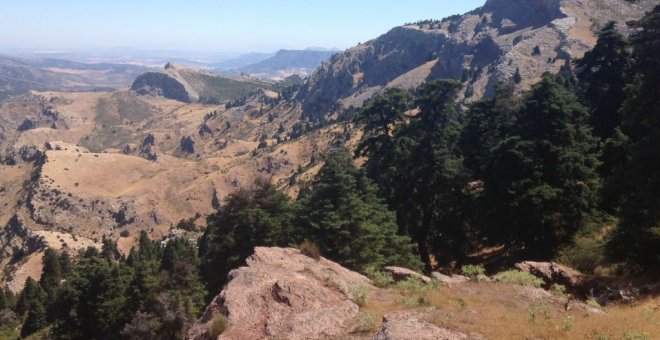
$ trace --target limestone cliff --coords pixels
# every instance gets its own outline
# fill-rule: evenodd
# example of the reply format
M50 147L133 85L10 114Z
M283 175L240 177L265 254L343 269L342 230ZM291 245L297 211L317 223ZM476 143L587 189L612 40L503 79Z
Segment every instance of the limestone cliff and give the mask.
M659 1L655 0L628 1L624 0L488 0L485 5L464 15L447 18L441 21L429 21L397 27L375 39L347 50L334 56L315 71L297 97L304 102L304 116L313 119L320 119L333 112L353 106L358 107L368 98L388 87L415 88L427 79L450 78L463 80L465 86L461 98L467 103L491 94L497 82L512 80L515 73L519 73L522 79L516 86L521 90L527 88L545 72L556 72L567 62L580 57L596 43L596 30L611 20L618 21L625 31L625 21L638 18Z

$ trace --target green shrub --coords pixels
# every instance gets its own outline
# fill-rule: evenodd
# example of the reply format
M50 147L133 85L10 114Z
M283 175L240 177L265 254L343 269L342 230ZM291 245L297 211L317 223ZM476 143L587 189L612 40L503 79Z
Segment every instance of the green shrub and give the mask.
M394 283L394 279L390 273L383 272L376 269L372 267L366 270L365 273L372 281L375 286L382 288L386 288L392 286Z
M535 323L539 317L543 317L543 319L547 321L551 318L550 312L550 308L547 302L541 301L532 306L528 307L528 319L530 323Z
M411 278L407 280L399 282L393 287L398 290L405 296L403 302L404 307L409 308L424 306L430 306L431 302L429 296L430 292L435 289L442 287L442 283L436 280L433 280L429 283L425 283L419 279Z
M606 241L593 238L581 238L576 240L570 245L560 249L556 258L556 262L560 263L585 273L592 273L597 266L605 261L605 251Z
M567 288L563 285L554 283L550 288L550 293L551 293L555 296L562 298L567 298L571 296L567 292Z
M473 280L474 280L480 275L485 275L485 268L481 265L463 265L461 268L461 273L466 276Z
M633 329L628 329L624 334L623 338L626 340L650 340L651 338L649 335L643 332Z
M364 307L368 303L369 295L369 291L370 291L368 287L360 285L360 286L351 287L350 292L353 297L355 303L360 307Z
M378 325L377 317L374 313L370 312L360 312L357 317L356 321L356 325L354 330L355 332L366 333L372 332L376 330Z
M594 308L601 309L602 307L597 301L591 298L592 299L588 299L586 302L587 305Z
M221 313L217 312L218 313L214 313L211 321L209 325L209 332L212 337L216 338L223 333L226 329L228 325L228 321L225 315Z
M300 246L300 250L303 255L310 257L318 261L320 258L320 250L319 246L315 243L311 241L307 240L305 240Z
M501 272L495 276L496 280L505 283L512 283L524 286L531 286L537 288L541 287L544 283L543 279L538 278L533 275L529 273L518 270L508 270L510 271Z

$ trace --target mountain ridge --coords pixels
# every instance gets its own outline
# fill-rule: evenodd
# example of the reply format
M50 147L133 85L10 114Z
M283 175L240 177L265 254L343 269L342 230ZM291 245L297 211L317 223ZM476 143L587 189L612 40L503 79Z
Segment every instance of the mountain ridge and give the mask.
M497 83L511 81L518 72L524 81L515 85L519 91L526 89L545 72L557 73L563 65L581 56L595 44L595 30L611 20L618 21L624 30L626 21L638 18L653 5L654 1L596 0L592 1L576 0L489 0L481 7L462 15L429 22L397 27L375 39L348 49L325 62L312 74L296 98L304 102L304 116L313 120L323 119L334 112L360 106L365 100L389 87L415 88L426 80L451 77L466 83L460 99L467 103L492 94ZM407 82L395 84L391 82L412 72L419 74L410 76Z

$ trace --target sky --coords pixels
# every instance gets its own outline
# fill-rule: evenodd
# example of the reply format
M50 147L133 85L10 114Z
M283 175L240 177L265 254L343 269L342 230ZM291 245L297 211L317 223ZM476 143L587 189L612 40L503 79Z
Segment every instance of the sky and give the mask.
M274 0L267 1L249 0L226 1L222 0L37 0L0 0L3 15L0 21L0 52L15 49L63 51L122 48L157 50L225 52L270 52L281 48L298 49L317 47L344 49L379 36L395 26L422 19L440 19L447 16L466 12L483 4L485 0Z

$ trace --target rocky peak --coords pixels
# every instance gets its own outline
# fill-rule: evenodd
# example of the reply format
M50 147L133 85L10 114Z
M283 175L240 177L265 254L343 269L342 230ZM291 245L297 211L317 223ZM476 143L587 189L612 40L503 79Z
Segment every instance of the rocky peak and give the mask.
M515 82L518 90L526 90L546 72L556 73L566 63L583 56L596 43L596 30L609 21L618 21L625 31L625 22L639 18L657 2L649 0L631 2L626 0L488 0L485 5L464 15L451 17L438 22L414 24L395 28L380 37L337 54L315 71L300 91L298 97L303 103L304 117L321 120L330 114L352 107L360 107L364 101L388 88L394 87L414 89L428 79L453 78L463 81L464 89L460 96L465 104L492 94L497 82ZM520 76L519 81L513 81L516 74Z

